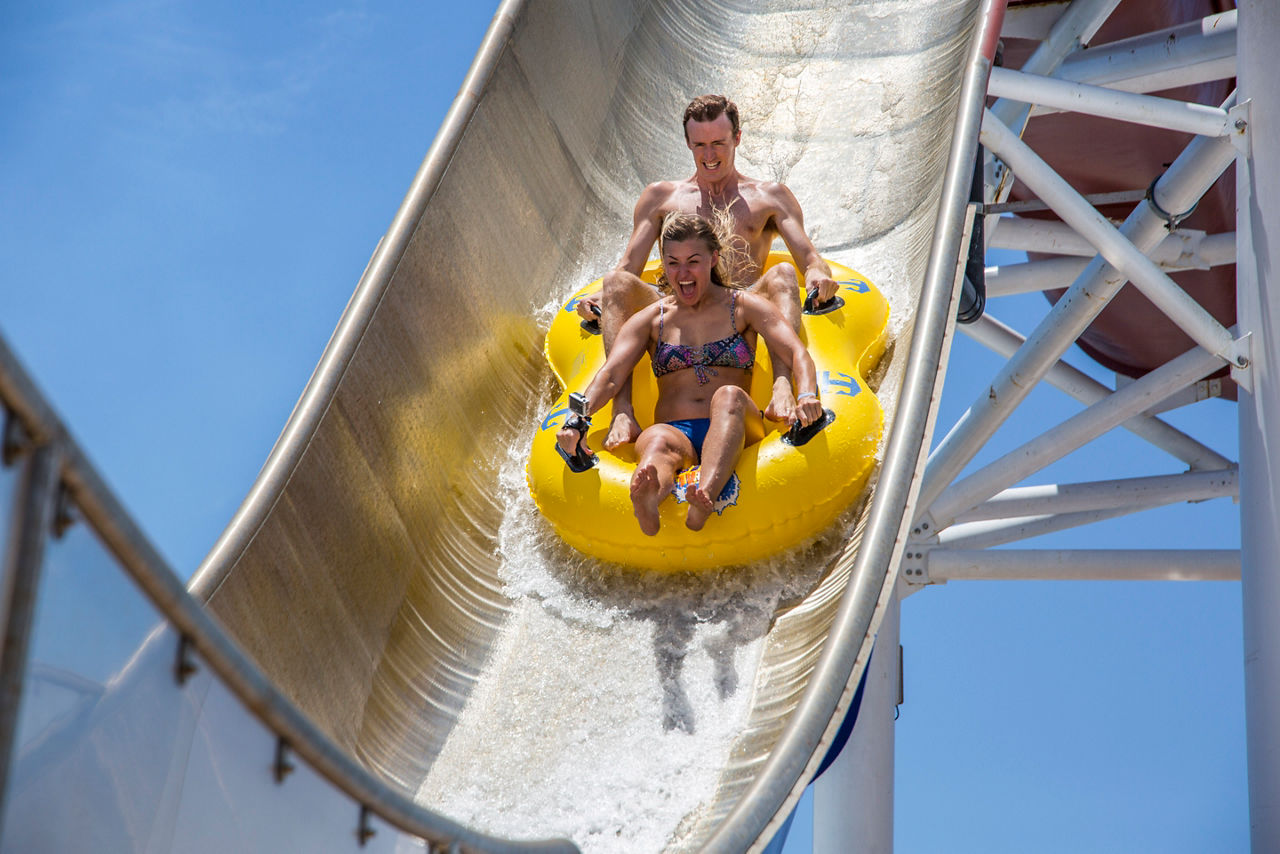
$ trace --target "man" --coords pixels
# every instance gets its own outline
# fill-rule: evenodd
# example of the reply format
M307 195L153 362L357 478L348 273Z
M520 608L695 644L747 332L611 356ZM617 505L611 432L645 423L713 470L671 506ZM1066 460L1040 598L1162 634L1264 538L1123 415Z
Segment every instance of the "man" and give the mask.
M660 298L658 290L639 278L668 212L694 213L713 220L717 211L728 210L735 234L743 240L750 263L734 275L737 283L750 282L749 289L763 294L799 333L801 322L797 267L787 263L778 264L761 276L761 269L775 238L780 236L804 274L805 287L822 303L834 297L837 287L827 263L820 257L804 229L801 207L790 190L780 183L750 178L737 171L734 156L742 138L736 104L719 95L704 95L694 99L685 109L683 123L686 143L694 157L696 171L689 179L651 183L642 193L634 210L632 234L619 265L605 275L601 295L580 300L577 311L585 318L593 318L592 306L598 307L606 353L610 351L622 324L641 308ZM614 398L614 415L604 446L610 450L635 441L641 431L633 412L629 385ZM789 373L778 368L766 417L778 421L789 419L796 405Z

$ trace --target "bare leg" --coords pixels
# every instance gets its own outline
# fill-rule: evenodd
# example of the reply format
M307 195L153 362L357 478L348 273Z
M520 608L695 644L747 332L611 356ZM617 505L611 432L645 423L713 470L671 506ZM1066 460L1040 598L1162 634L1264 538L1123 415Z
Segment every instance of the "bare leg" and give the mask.
M638 277L625 271L613 270L604 276L601 304L601 329L606 356L611 351L616 337L623 324L638 311L658 299L658 292ZM613 416L604 444L605 450L613 450L622 445L637 441L641 431L633 411L631 381L629 375L613 400L612 408Z
M677 429L666 424L655 424L641 433L636 443L639 461L630 483L630 493L634 512L643 533L650 536L657 534L660 528L659 506L672 490L676 472L694 461L693 448L687 437Z
M749 289L762 294L776 307L797 333L801 334L802 305L799 296L799 279L795 267L788 263L780 263L771 268ZM795 405L795 401L790 367L779 360L773 360L774 379L770 402L764 412L765 417L775 421L783 421L789 417Z
M701 530L714 508L714 502L727 482L745 445L746 419L760 417L759 412L746 391L735 386L724 386L716 391L711 401L711 423L703 446L698 485L685 491L690 506L686 518L686 526L693 531Z

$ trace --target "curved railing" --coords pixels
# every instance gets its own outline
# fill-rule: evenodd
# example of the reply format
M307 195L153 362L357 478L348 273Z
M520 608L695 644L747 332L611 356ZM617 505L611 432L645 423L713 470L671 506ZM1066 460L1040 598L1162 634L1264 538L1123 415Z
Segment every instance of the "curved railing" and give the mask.
M278 740L275 757L262 757L261 770L264 780L273 769L282 784L296 756L352 801L351 820L357 835L373 833L370 816L377 816L393 827L441 846L459 845L458 851L527 852L570 852L578 849L567 841L515 843L479 833L415 804L341 750L278 690L187 589L124 509L2 339L0 339L0 400L4 403L7 465L22 468L16 489L12 539L5 568L8 585L0 738L8 768L16 758L13 742L26 669L26 637L39 593L40 570L45 542L67 525L81 522L93 531L124 574L134 582L175 633L173 702L182 703L177 693L203 662ZM46 801L36 814L14 819L12 807L1 831L4 850L14 850L17 823L28 818L39 824L57 824L60 810ZM89 808L68 799L69 811L80 814ZM5 791L6 806L21 792ZM88 798L87 784L73 798Z

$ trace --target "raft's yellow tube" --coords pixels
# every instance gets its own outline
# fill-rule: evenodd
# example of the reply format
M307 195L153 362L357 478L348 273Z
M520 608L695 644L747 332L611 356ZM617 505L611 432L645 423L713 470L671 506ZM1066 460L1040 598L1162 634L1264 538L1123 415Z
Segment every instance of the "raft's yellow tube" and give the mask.
M555 433L569 414L567 393L584 389L604 362L602 338L583 329L576 313L577 299L601 289L601 279L582 288L557 312L546 337L545 354L564 390L534 438L526 472L531 493L540 510L567 543L583 553L616 563L662 571L697 570L748 563L777 554L822 531L862 494L871 473L883 425L883 411L864 378L884 354L889 311L887 301L865 277L842 265L829 262L845 305L829 313L803 317L803 338L816 365L823 406L835 413L835 420L801 448L785 444L777 425L767 422L764 440L746 447L735 469L738 489L732 496L733 479L702 531L692 532L684 526L683 485L696 479L696 467L679 475L675 494L660 505L661 531L651 538L640 531L629 496L629 482L636 463L633 444L612 453L601 450L611 418L611 406L597 413L586 443L599 455L599 464L585 473L572 473L556 451ZM648 357L642 357L633 374L633 405L642 427L652 422L657 387ZM768 403L773 376L767 348L759 342L750 393L761 409ZM655 282L659 262L650 261L642 277ZM765 267L792 259L786 253L772 252Z

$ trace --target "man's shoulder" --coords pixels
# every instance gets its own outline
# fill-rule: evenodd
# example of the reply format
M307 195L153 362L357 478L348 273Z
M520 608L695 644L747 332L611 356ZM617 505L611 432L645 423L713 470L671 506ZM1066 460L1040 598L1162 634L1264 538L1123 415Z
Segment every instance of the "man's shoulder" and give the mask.
M641 193L638 204L657 213L665 214L673 206L675 201L680 195L682 181L664 181L649 183Z
M655 197L666 197L678 192L681 186L684 182L677 180L661 180L650 183L646 186L642 192L642 197L648 196Z
M795 197L791 190L782 182L741 176L739 180L739 190L748 192L760 200L776 204L786 204L793 201Z

